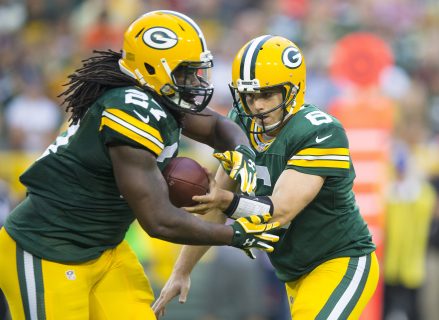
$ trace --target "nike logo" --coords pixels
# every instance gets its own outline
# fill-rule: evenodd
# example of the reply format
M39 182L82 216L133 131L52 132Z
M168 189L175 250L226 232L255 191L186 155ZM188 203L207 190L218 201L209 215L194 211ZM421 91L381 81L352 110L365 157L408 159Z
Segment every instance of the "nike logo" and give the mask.
M132 111L145 123L149 123L149 116L145 117L143 116L135 110Z
M319 143L331 137L332 135L331 133L330 135L320 138L317 136L315 140L317 144L318 143Z

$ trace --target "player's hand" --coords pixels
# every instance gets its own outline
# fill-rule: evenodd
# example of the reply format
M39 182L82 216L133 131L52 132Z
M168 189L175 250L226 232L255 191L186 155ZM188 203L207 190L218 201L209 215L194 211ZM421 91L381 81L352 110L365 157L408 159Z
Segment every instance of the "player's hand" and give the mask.
M176 274L173 272L170 277L161 291L159 298L154 302L152 308L157 318L158 319L165 314L165 308L167 304L175 297L179 294L179 303L186 303L188 293L190 288L191 282L189 274L187 275Z
M216 158L220 161L223 168L226 172L233 180L240 181L240 188L242 192L249 194L255 190L256 186L256 169L255 160L256 156L254 152L250 147L243 145L238 145L234 151L226 151L223 153L215 153L214 156Z
M224 211L230 204L233 199L233 193L229 191L223 189L218 186L212 173L205 169L208 176L209 182L209 191L206 195L194 196L191 199L198 203L197 205L190 207L185 207L181 208L188 212L203 215L209 212L216 210Z
M272 244L279 241L279 237L270 233L266 233L266 231L274 230L280 226L280 222L267 223L271 218L271 214L265 214L263 215L254 215L237 219L232 225L234 233L231 245L238 248L243 249L250 258L254 258L254 254L250 251L250 248L254 248L269 252L273 252L274 250Z

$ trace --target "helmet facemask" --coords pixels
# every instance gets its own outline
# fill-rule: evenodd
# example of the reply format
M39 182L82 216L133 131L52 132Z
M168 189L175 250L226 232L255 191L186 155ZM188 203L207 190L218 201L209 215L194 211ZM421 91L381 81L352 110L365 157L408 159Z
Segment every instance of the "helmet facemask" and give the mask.
M212 97L214 89L212 84L210 82L210 72L213 65L213 61L201 62L188 62L184 61L171 72L170 77L172 80L172 84L168 83L161 88L160 91L163 98L167 101L169 106L179 111L188 112L201 112L208 104Z
M264 87L264 88L255 87L243 89L244 88L236 88L231 84L228 85L231 92L233 100L233 105L241 121L249 133L272 133L283 126L292 114L293 107L295 104L295 98L299 89L299 88L290 82L286 82L277 85ZM253 113L250 108L247 102L246 94L262 93L278 89L279 88L282 94L282 102L269 110L259 113ZM282 115L279 121L273 124L267 125L265 124L264 119L267 115L279 109L282 109ZM251 119L250 124L244 119L249 118ZM242 109L238 108L241 103Z

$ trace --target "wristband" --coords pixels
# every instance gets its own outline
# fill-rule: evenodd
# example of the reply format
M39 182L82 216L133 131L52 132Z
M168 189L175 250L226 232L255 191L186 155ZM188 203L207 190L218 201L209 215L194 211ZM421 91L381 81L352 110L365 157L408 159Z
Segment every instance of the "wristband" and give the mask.
M274 211L274 207L271 199L267 196L257 196L259 197L244 195L238 195L235 193L233 198L229 206L224 210L224 214L231 218L236 219L253 215L262 215L268 213L272 215Z

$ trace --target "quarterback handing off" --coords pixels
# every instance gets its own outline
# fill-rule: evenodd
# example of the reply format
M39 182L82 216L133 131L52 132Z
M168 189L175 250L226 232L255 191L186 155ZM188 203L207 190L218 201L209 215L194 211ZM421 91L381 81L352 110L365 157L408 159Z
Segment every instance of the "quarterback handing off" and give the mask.
M257 184L254 197L232 192L234 185L220 169L217 174L216 182L212 181L209 194L192 198L202 203L186 210L196 213L207 213L205 219L224 221L226 216L236 219L258 213L270 213L272 220L280 223L282 227L274 232L281 237L273 252L269 256L278 278L285 283L292 319L297 320L322 319L357 319L376 289L379 273L375 250L368 228L359 212L352 189L355 174L349 151L347 136L339 121L310 104L305 104L306 74L305 60L299 48L289 40L278 36L264 35L250 41L238 52L233 63L231 90L234 101L234 107L229 115L247 134L252 147L256 154ZM185 301L190 285L189 273L207 248L184 246L171 276L153 307L157 315L163 314L166 303L179 293L181 302ZM246 250L249 256L253 256L250 250Z
M243 192L252 193L256 183L255 154L251 149L245 135L235 123L206 108L214 91L208 76L213 62L201 30L189 17L173 11L154 11L144 15L132 23L125 33L122 54L111 51L99 52L84 63L83 67L70 76L70 86L65 93L67 108L71 113L71 125L19 179L27 188L27 197L11 214L0 232L0 287L7 298L13 319L156 319L150 305L154 298L149 282L134 254L123 239L130 224L136 219L149 235L177 243L197 245L230 245L242 249L257 248L271 252L278 237L265 232L276 227L278 223L268 224L269 215L243 217L230 226L203 221L175 207L169 202L167 188L161 172L178 152L180 133L227 153L224 166L230 169L228 173L240 183Z

